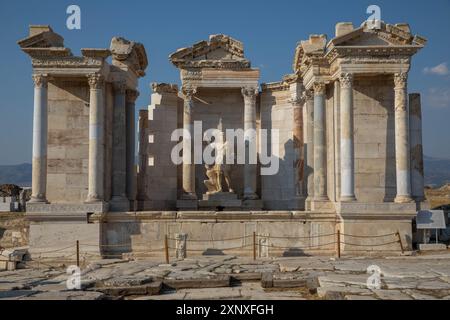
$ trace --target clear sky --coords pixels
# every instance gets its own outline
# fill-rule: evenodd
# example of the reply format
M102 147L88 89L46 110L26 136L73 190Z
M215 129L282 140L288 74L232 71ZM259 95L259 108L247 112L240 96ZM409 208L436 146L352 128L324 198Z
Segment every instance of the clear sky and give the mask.
M291 73L294 50L297 42L308 38L309 34L325 33L332 38L336 22L350 21L359 26L367 17L366 8L373 3L381 7L381 19L388 23L408 22L413 32L426 37L429 41L427 47L414 57L409 80L409 92L422 92L424 143L425 155L450 159L450 0L408 1L325 1L321 0L309 1L290 0L264 1L224 0L167 1L109 0L82 1L50 0L22 0L8 1L2 0L0 6L0 165L31 162L33 91L30 58L21 52L16 42L27 36L29 24L48 24L65 38L65 44L76 54L80 54L80 48L108 48L113 35L144 43L150 61L147 76L140 80L140 96L136 104L139 109L145 108L150 102L150 82L166 82L179 83L178 71L168 60L168 55L178 48L189 46L197 41L206 40L210 34L224 33L244 42L246 57L252 61L252 65L261 69L262 82L279 81L284 74ZM67 30L66 25L66 9L71 3L81 6L82 30Z

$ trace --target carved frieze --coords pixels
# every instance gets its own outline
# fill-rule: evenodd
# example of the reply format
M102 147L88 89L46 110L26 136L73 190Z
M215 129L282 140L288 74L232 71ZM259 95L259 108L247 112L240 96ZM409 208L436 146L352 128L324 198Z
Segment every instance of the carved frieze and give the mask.
M97 68L101 67L103 63L103 59L98 59L83 57L72 57L60 58L45 57L41 58L33 58L32 63L33 67L44 68L46 67L51 68L78 68L80 67L85 68Z

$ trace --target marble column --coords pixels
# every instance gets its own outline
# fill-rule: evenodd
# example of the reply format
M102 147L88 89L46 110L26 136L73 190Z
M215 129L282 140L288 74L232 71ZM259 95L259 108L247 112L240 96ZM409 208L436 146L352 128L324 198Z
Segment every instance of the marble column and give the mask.
M422 123L421 100L420 94L414 93L409 95L409 120L410 142L411 170L411 191L413 198L417 201L421 201L425 200L424 189L424 168L423 157L422 134Z
M127 195L129 200L134 201L136 198L136 184L135 145L136 126L135 125L135 102L139 95L139 92L135 90L127 90L126 95L126 126L127 130L126 137L126 167Z
M257 175L257 163L256 165L257 157L256 132L256 97L258 93L257 88L250 87L242 88L242 94L244 98L244 137L246 160L244 167L244 193L243 198L246 200L254 200L259 198L256 193Z
M33 148L32 171L32 194L30 202L47 203L46 194L47 170L47 138L48 116L48 81L46 76L41 74L33 74L34 88L34 104L33 127Z
M291 101L293 108L293 142L295 155L294 164L295 179L296 193L296 197L302 197L305 195L304 180L304 138L304 120L303 113L304 99L300 96L294 96Z
M197 198L195 187L195 167L193 151L194 147L193 142L194 131L193 122L193 109L194 105L193 101L193 97L196 93L196 89L188 87L183 89L184 99L183 128L186 134L183 137L183 164L182 171L183 169L182 180L183 191L182 200L196 200Z
M100 202L104 200L104 185L103 181L104 175L104 90L104 80L101 74L96 73L88 75L88 81L90 88L90 102L89 125L89 158L88 181L88 195L87 202Z
M313 91L309 90L305 90L304 93L305 106L304 110L305 114L304 118L305 120L305 132L306 156L305 175L307 198L308 200L312 200L314 193L314 133L314 95Z
M314 85L314 189L314 200L319 201L324 201L328 200L326 185L326 165L327 161L326 156L326 139L325 122L326 118L325 113L325 91L326 87L324 82L316 82Z
M353 120L353 75L349 73L345 73L340 75L340 149L341 185L341 192L340 201L355 201L355 191L354 168L354 136L353 132L354 127Z
M126 210L128 199L127 201L126 186L126 127L126 85L125 81L114 83L114 95L113 118L113 129L112 134L113 138L112 151L112 197L111 201L113 210L115 209ZM123 203L119 208L118 203Z
M410 172L409 134L409 127L407 95L407 73L398 73L394 75L395 93L395 132L396 166L397 195L394 202L400 203L411 202L412 200L411 195Z

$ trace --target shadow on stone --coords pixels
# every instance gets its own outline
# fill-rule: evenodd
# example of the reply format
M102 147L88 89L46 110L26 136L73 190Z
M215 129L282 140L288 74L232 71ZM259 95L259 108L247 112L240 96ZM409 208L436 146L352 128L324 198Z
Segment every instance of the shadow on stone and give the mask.
M225 255L223 251L219 249L215 249L209 248L202 253L203 256L221 256Z
M306 256L310 256L307 254L302 250L298 248L290 248L283 252L283 257L291 257Z

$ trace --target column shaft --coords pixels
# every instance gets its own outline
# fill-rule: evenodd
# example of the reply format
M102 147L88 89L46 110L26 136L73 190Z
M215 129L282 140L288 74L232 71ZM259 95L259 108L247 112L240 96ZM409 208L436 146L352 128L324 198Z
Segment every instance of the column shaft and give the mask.
M189 200L195 200L197 199L195 187L195 166L193 154L193 138L194 134L193 121L193 106L194 108L193 97L196 93L196 89L192 88L183 88L184 98L184 102L183 125L184 130L183 143L183 175L182 180L183 192L182 199Z
M340 160L341 168L341 192L340 201L352 201L356 200L355 195L354 168L354 156L353 115L353 75L347 73L341 75L340 80L340 140L341 156Z
M306 123L305 127L306 137L305 141L306 145L306 164L305 168L306 184L308 199L311 200L314 195L314 137L314 95L311 90L307 90L304 92L305 104L305 109L306 117L305 115Z
M412 195L416 201L422 201L425 199L424 190L424 170L423 157L422 134L422 124L421 101L420 94L409 94L409 100L410 114L409 118L411 161L411 191Z
M316 82L314 85L314 189L314 200L321 201L328 200L326 188L326 150L325 113L325 83L321 82Z
M410 172L409 134L407 95L407 73L394 74L395 92L395 136L396 160L397 195L394 202L400 203L409 202L412 200L411 195Z
M246 160L244 167L244 200L254 200L258 198L256 194L257 174L257 156L256 133L256 97L258 92L256 88L242 88L242 94L244 98L244 132Z
M135 157L136 159L135 150L136 137L135 114L135 103L139 93L134 90L128 90L126 100L126 121L127 125L126 144L126 150L127 184L127 193L128 199L134 201L136 198L136 172Z
M98 202L103 201L104 191L103 189L104 185L103 181L104 175L104 116L103 77L99 74L92 74L88 76L90 88L90 103L89 126L89 162L88 185L88 197L87 202Z
M300 96L292 100L293 110L293 137L295 156L295 165L294 169L295 173L296 195L297 197L301 197L305 195L304 180L304 153L304 133L303 100Z
M112 136L113 134L112 169L113 172L112 177L112 202L120 202L124 203L123 206L127 206L126 202L128 202L126 194L126 150L127 146L126 141L126 86L125 82L120 82L115 84L114 89L113 129Z
M47 202L46 195L47 167L47 140L48 118L48 85L46 76L37 74L33 75L34 85L34 104L33 127L33 148L32 171L32 193L31 202Z

